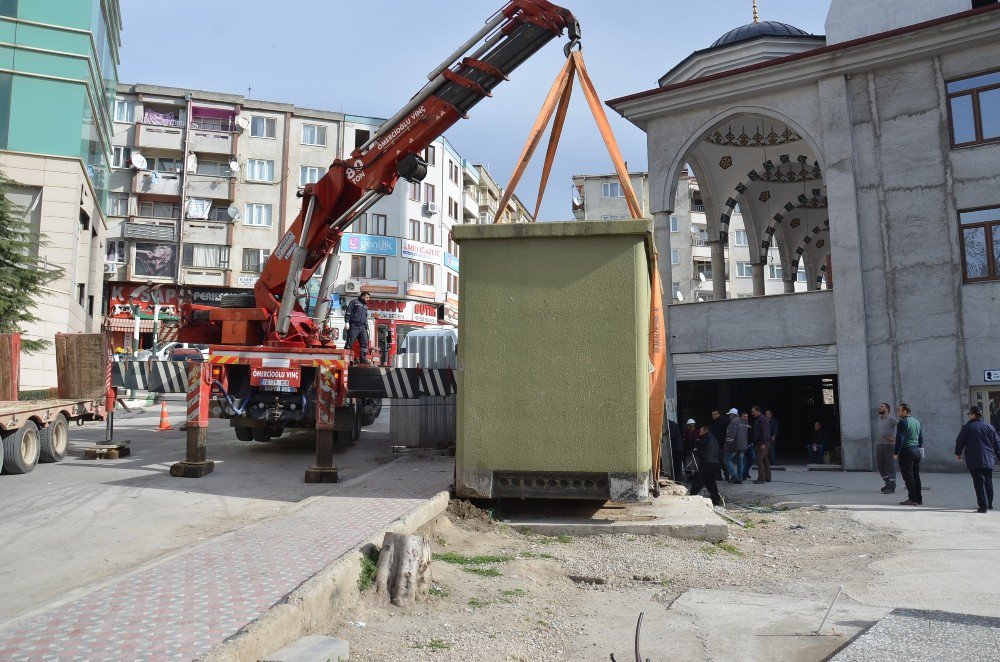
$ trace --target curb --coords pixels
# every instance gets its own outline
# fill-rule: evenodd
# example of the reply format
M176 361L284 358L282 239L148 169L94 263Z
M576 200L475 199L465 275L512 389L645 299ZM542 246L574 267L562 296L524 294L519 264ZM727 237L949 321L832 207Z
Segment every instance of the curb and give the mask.
M643 522L616 522L600 523L590 521L580 522L553 523L533 521L516 521L507 523L515 529L530 528L534 533L546 535L557 535L562 534L578 536L595 535L624 534L662 536L690 540L705 540L715 542L727 540L729 531L728 525L720 519L718 523L693 522L689 523Z
M411 533L445 512L450 499L448 491L441 491L407 514L392 522L369 539L359 544L304 582L255 620L212 649L200 659L207 662L228 661L253 662L304 636L315 634L325 634L330 625L333 615L356 604L361 596L356 585L360 575L362 551L370 545L380 546L386 532Z

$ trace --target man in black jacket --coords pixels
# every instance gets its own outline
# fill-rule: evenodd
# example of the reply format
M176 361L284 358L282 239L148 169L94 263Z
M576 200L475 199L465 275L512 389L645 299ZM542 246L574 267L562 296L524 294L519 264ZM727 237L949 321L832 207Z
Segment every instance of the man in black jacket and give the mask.
M1000 455L1000 437L994 427L983 420L983 413L981 407L973 406L968 413L969 420L963 427L956 440L955 453L957 460L961 461L964 452L966 466L972 476L977 499L978 513L984 513L993 508L993 491L992 476L998 455Z
M726 436L726 432L730 421L728 416L722 416L720 410L716 409L711 411L712 422L709 427L711 433L720 444L724 443ZM729 472L726 465L723 462L720 467L723 475L723 479L727 481L730 480Z
M693 450L697 457L699 466L699 473L694 476L691 487L690 495L699 495L702 489L707 489L715 506L724 506L725 502L719 492L716 480L721 460L721 452L720 443L710 431L709 426L702 426L700 436Z
M367 292L362 292L357 299L351 302L346 309L345 320L348 326L348 332L345 347L349 352L356 339L359 343L361 352L360 364L365 365L369 364L368 355L369 336L368 329L368 311L367 304L371 294Z

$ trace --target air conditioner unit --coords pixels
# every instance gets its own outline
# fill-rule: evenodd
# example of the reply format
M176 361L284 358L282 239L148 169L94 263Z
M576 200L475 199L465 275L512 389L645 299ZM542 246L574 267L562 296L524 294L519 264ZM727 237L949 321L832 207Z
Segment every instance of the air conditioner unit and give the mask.
M433 202L427 202L425 206L427 214L435 214L439 211L437 203Z
M359 294L361 290L361 285L358 281L354 280L346 280L344 288L345 294Z
M116 274L118 270L118 265L114 263L105 263L104 268L104 274Z

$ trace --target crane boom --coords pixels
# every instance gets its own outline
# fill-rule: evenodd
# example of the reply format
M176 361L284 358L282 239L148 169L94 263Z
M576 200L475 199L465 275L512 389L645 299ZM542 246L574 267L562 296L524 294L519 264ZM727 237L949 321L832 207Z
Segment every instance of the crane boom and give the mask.
M342 234L356 217L392 191L400 177L414 183L423 180L428 166L420 156L423 150L466 114L523 62L566 29L571 39L566 52L580 40L579 25L571 12L545 0L511 0L489 19L481 30L427 76L429 81L403 108L347 159L337 159L316 183L304 186L301 210L268 259L254 290L256 308L214 310L209 319L220 322L224 325L259 325L259 332L246 328L229 334L244 344L251 341L280 346L322 346L330 342L322 326L308 316L300 303L306 283L322 264L338 253ZM332 274L325 273L321 289L332 286ZM320 300L328 298L329 291L321 291ZM483 43L470 53L471 48L484 39Z

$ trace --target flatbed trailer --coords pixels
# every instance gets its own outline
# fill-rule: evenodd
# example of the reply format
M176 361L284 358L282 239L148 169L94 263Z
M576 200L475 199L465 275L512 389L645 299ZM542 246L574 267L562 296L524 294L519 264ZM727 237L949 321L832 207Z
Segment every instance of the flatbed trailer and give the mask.
M70 422L82 423L89 421L100 421L106 418L106 403L104 399L79 399L67 398L30 401L0 401L0 436L3 448L3 472L7 474L21 474L31 472L38 462L46 463L62 461L68 449Z

